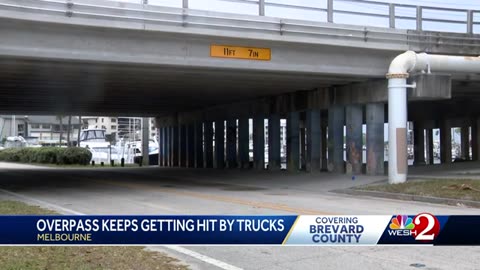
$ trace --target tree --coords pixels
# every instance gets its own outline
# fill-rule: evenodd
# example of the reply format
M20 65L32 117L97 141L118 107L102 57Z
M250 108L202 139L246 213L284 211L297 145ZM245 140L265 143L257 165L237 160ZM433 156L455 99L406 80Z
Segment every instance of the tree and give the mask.
M70 114L68 117L67 134L67 146L70 147L71 147L71 123L72 117Z
M57 118L57 120L59 120L60 135L59 138L59 144L61 147L62 142L63 132L63 117L62 115L58 115Z
M82 123L82 116L79 116L78 121L79 121L79 125L77 137L77 147L80 147L80 138L82 127L83 126Z

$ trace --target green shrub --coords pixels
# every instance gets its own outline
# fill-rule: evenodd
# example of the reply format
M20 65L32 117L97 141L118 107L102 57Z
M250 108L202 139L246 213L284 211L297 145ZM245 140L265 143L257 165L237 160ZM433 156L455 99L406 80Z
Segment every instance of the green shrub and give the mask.
M0 151L0 161L30 163L56 164L63 165L69 165L73 164L86 165L90 162L92 155L88 149L76 147L67 148L51 147L42 147L40 148L13 148L5 149Z
M78 147L73 147L69 148L60 148L63 150L58 152L57 159L57 163L62 164L73 164L88 165L92 157L92 156L91 152L87 149Z
M2 161L15 162L19 162L20 160L20 155L18 149L9 148L0 151L0 160Z
M36 163L51 164L56 164L57 162L57 158L58 152L63 148L47 147L43 147L39 148L31 148L33 151L32 158L33 156L32 162Z

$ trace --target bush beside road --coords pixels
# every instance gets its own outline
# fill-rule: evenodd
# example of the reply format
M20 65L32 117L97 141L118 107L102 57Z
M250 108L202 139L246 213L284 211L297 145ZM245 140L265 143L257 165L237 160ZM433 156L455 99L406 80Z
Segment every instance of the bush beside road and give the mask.
M51 164L66 165L71 165L75 164L80 165L88 165L92 157L91 153L88 149L77 147L62 148L58 147L52 147L30 148L11 148L0 150L0 161L12 162L29 163Z

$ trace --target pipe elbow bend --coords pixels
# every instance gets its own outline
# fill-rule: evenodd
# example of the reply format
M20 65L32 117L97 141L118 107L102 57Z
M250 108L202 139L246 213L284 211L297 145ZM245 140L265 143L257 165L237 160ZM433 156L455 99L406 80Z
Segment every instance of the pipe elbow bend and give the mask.
M409 74L407 73L414 69L417 61L417 54L413 51L407 51L403 53L394 58L389 67L388 73L386 74L386 78L388 79L399 78L408 78Z

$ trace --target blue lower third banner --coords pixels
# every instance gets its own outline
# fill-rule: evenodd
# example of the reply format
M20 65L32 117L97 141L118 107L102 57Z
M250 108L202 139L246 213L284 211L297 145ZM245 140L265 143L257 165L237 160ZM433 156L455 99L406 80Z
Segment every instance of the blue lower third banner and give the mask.
M330 215L272 216L108 216L0 216L0 245L204 245L406 245L480 245L480 216L437 216L427 213L422 213L417 215L364 215L334 216Z

